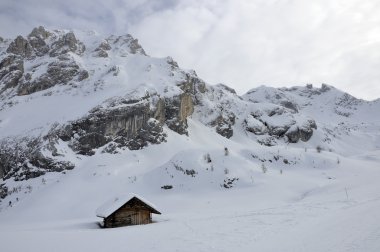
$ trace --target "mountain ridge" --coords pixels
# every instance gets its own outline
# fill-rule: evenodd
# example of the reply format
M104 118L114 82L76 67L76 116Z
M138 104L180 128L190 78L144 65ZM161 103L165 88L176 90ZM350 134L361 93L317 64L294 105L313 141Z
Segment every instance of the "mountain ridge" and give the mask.
M367 128L379 126L378 103L358 99L326 84L317 89L308 83L305 87L279 88L262 87L255 88L240 96L231 88L223 84L210 85L205 82L192 70L182 70L171 57L155 58L148 56L137 40L130 35L103 37L93 32L83 32L78 35L68 30L48 31L42 27L36 27L26 38L19 36L14 40L3 40L0 55L0 137L0 174L4 183L2 197L6 197L7 185L11 180L20 181L33 179L51 172L64 172L78 166L78 159L110 153L115 154L150 148L155 144L172 146L173 134L185 138L192 137L188 122L203 130L209 128L228 141L224 144L241 141L258 149L292 145L297 148L323 148L342 155L355 152L353 148L343 148L345 136L353 142L356 134L367 136ZM174 164L175 169L188 175L195 175L197 170L182 168L169 157L167 165ZM228 178L226 183L237 181L238 177ZM367 144L374 147L376 137ZM255 157L262 162L265 158ZM337 143L337 147L329 147Z

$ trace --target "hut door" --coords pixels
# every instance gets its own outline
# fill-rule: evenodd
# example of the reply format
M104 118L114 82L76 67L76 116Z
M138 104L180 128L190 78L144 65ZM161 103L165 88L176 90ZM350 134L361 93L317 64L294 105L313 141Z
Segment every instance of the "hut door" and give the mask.
M140 219L139 216L139 212L134 212L131 216L131 221L132 225L138 225L140 224L139 219Z

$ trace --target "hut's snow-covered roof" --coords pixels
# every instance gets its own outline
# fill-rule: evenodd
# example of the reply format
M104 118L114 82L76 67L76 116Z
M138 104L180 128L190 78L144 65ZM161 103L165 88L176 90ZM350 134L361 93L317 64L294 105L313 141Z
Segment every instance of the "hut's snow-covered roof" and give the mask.
M157 207L153 204L142 197L138 195L133 193L128 193L130 194L127 194L112 198L112 199L106 202L96 210L96 214L98 217L105 218L109 216L124 205L125 204L131 200L131 199L136 198L141 201L145 204L150 208L151 208L152 212L157 214L161 214L157 209Z

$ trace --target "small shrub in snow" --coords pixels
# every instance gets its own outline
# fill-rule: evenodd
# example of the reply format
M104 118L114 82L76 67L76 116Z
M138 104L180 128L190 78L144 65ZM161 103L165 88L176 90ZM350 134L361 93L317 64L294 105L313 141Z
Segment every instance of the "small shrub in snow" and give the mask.
M173 188L173 186L171 185L165 185L160 187L162 188L160 189L168 190Z
M324 149L322 147L318 145L316 148L317 152L320 153L322 153L320 152Z
M226 148L225 146L224 151L225 156L228 156L229 155L229 151L227 147Z
M196 174L198 173L194 170L193 169L189 170L186 169L185 172L186 175L191 175L189 176L195 177L195 173Z
M266 173L267 172L267 168L263 162L261 166L263 173Z
M207 153L204 157L204 158L207 163L211 163L212 161L209 153Z
M225 175L229 174L229 169L227 168L224 169L224 173Z
M173 167L174 166L176 170L184 172L184 170L180 165L173 163Z
M232 188L234 186L234 182L236 182L240 179L238 178L226 178L225 180L224 178L224 183L220 186L222 186L227 189Z
M26 186L26 188L28 191L26 192L31 193L33 188L31 187L33 186L30 185Z
M129 177L128 178L130 183L135 183L137 181L137 177L135 176L131 176Z

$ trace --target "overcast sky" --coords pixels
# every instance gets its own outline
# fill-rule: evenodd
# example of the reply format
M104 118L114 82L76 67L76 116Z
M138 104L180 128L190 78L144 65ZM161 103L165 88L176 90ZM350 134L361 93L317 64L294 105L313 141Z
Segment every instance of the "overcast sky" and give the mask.
M95 30L106 35L113 33L120 34L130 33L138 39L149 55L161 57L170 55L184 68L195 69L200 77L211 84L224 83L234 88L241 94L254 87L261 85L280 87L312 83L317 86L323 83L327 83L358 97L371 100L380 97L380 0L374 0L187 0L52 0L0 0L0 36L13 38L18 34L28 34L33 27L41 25L53 29L58 28Z

